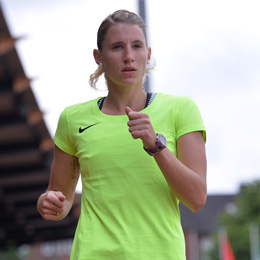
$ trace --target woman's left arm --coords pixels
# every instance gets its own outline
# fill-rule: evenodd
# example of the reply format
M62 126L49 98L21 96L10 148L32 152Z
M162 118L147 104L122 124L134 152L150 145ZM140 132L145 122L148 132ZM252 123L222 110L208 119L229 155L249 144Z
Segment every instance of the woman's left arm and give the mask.
M203 208L206 202L207 194L206 174L207 166L205 148L205 144L202 132L191 132L180 137L177 141L177 149L178 159L167 147L153 157L157 163L165 177L170 187L179 200L193 211L196 212Z
M207 166L205 148L205 144L202 132L200 130L195 132L191 132L183 135L177 140L177 153L178 159L167 147L155 155L154 158L160 168L173 192L179 200L193 211L197 212L205 205L207 196L206 171ZM131 108L127 107L126 112L129 118L128 124L130 133L134 139L140 138L143 142L144 147L147 149L152 149L155 145L156 134L155 133L153 127L147 114L132 111Z

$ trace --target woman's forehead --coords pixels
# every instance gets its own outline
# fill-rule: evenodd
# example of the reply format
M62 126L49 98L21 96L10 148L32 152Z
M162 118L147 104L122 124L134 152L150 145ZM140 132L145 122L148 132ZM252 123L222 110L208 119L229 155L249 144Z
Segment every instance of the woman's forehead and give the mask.
M145 42L145 37L142 30L139 26L134 24L120 23L116 23L109 28L105 36L104 41L112 42L123 41L128 40L137 41L137 40Z

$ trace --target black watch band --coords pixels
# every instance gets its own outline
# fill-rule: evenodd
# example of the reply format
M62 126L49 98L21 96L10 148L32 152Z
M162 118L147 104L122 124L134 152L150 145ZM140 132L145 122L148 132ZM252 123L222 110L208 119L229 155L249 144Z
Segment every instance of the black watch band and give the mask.
M167 147L167 141L165 137L161 134L156 134L156 140L155 147L152 149L146 149L144 146L144 150L150 155L153 156L158 153L162 150Z

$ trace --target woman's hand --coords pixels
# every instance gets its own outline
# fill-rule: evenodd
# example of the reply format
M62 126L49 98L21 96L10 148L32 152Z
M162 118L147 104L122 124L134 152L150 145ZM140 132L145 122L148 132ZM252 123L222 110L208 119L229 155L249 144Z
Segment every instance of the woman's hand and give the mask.
M66 198L61 191L47 191L39 197L37 205L37 208L42 217L46 220L59 220L66 216L64 216L64 207Z
M126 113L129 119L128 123L127 123L129 127L129 131L134 139L136 139L140 138L143 142L143 146L147 149L153 149L155 146L156 138L156 134L154 130L148 115L147 114L133 111L130 107L126 107Z

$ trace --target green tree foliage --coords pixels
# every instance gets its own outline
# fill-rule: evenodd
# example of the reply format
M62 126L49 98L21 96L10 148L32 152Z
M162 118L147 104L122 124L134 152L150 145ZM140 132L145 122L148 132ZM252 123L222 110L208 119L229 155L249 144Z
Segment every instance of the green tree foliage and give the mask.
M209 259L212 260L217 260L221 259L219 257L219 250L218 241L218 237L217 233L214 233L212 237L214 238L212 238L214 242L214 247L208 252L209 256Z
M23 245L19 247L15 247L14 245L11 245L6 248L2 250L0 250L0 260L24 260L29 259L29 249L28 245Z
M18 252L17 248L13 247L10 247L4 250L5 251L0 252L0 259L7 260L20 260L22 259L18 256Z
M250 259L250 251L249 228L250 224L257 223L260 227L260 179L252 183L247 185L241 186L241 190L234 203L232 210L226 210L221 216L219 220L219 225L225 227L227 231L228 237L232 246L236 259L241 260L246 260ZM210 253L210 260L219 260L219 245L217 236L217 232L213 237L214 241L214 247Z

